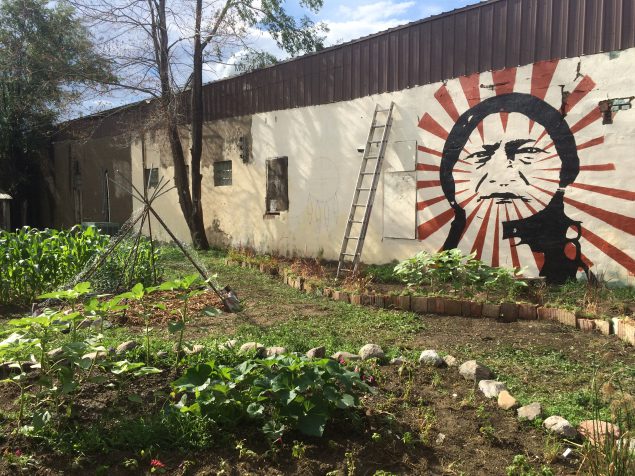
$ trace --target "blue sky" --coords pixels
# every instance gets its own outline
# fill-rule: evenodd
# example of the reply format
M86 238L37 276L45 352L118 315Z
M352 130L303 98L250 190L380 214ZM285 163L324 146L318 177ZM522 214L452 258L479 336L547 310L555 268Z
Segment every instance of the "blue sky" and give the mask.
M480 2L474 0L324 0L323 8L316 14L308 14L316 22L324 22L329 28L326 40L326 46L348 41L427 17ZM84 100L80 106L65 114L66 118L89 114L143 99L145 97L126 91L120 91ZM226 58L226 64L207 64L204 69L204 82L210 82L236 73L233 63L239 60L241 52L234 48ZM284 55L276 46L274 41L269 37L252 30L250 43L253 47L267 51L282 59ZM289 0L285 5L290 13L300 15L308 11L301 9L299 0ZM181 74L187 78L186 71Z

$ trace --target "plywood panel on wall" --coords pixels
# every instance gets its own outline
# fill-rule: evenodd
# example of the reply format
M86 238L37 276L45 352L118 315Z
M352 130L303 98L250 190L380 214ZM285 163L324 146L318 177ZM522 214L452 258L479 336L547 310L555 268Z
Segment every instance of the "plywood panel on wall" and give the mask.
M415 213L416 205L416 179L414 171L401 171L399 172L387 172L384 176L384 208L383 212L384 230L384 238L415 239L416 224L415 221L416 217Z

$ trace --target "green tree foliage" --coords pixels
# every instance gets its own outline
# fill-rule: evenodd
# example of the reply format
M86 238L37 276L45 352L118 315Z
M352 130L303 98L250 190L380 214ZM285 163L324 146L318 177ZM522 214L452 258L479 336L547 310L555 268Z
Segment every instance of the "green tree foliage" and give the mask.
M74 16L74 10L64 2L49 2L45 0L0 0L0 101L0 171L0 187L19 200L27 197L39 170L37 158L44 146L47 135L60 112L74 100L78 99L86 85L97 84L110 76L108 62L96 54L88 31Z

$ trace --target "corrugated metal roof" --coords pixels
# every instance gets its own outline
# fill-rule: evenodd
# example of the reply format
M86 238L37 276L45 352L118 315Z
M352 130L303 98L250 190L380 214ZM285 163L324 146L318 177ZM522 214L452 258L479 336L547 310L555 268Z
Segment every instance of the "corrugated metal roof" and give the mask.
M275 110L309 106L349 100L369 95L400 90L473 73L528 64L543 60L572 57L635 47L635 0L490 0L407 24L248 73L214 82L204 86L204 116L206 121ZM75 121L77 125L98 124L96 135L111 135L128 129L127 123L132 116L141 117L145 108L141 104L123 111Z

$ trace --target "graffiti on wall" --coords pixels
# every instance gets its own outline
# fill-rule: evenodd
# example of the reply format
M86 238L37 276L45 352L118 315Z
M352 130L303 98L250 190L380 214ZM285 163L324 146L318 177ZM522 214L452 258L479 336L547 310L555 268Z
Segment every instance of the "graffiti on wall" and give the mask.
M611 187L611 176L618 172L615 161L593 151L601 150L604 144L603 113L591 94L597 86L591 77L577 74L568 91L552 84L558 65L558 60L533 64L529 81L517 80L518 72L516 68L469 76L442 85L435 93L436 104L425 113L418 124L424 134L419 150L417 190L418 239L440 244L440 249L460 248L495 266L528 268L553 283L562 283L583 273L593 280L594 261L585 253L591 248L623 266L629 274L635 274L635 260L596 231L590 224L598 221L620 233L635 235L635 219L623 213L624 207L635 199L635 192Z

